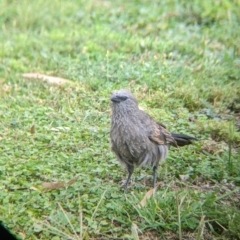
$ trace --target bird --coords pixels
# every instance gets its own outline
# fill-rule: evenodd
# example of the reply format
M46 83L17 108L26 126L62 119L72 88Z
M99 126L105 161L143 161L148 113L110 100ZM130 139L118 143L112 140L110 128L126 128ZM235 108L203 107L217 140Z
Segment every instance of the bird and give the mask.
M128 172L127 180L123 186L126 190L127 189L135 167L151 166L153 170L153 187L156 188L157 178L157 169L160 163L163 163L167 157L170 146L181 147L192 143L197 139L188 135L175 133L171 133L167 130L166 126L156 121L147 113L139 108L138 102L135 96L128 90L120 89L113 93L110 98L112 111L110 135L111 149L115 154L120 163L126 167Z

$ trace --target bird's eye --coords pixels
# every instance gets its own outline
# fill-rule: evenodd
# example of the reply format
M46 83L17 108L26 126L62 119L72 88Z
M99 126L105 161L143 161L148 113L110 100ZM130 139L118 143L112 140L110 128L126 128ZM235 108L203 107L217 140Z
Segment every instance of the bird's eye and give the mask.
M128 97L124 96L118 96L118 97L121 101L125 101Z
M126 100L128 97L124 96L114 95L111 97L111 100L112 102L119 103Z

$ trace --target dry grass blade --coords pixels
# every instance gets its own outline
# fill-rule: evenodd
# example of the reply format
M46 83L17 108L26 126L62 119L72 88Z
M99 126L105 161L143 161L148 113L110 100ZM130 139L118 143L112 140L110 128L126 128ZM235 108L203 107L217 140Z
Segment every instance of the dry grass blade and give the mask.
M32 125L30 129L30 133L33 134L35 133L35 125Z
M79 238L72 224L65 211L62 207L60 203L58 203L59 206L64 215L70 226L77 240L78 238L79 240Z
M76 176L72 179L67 182L66 185L69 186L76 182L79 177L79 175Z
M75 238L65 232L60 229L60 227L55 227L51 225L48 221L45 221L41 224L46 227L47 230L55 235L57 235L63 238L64 239L75 240Z
M41 80L46 82L50 84L60 85L68 83L72 83L72 81L63 78L50 76L38 73L26 73L22 75L24 78L33 79Z
M203 239L203 235L205 224L205 216L202 216L200 222L199 223L198 230L196 238L196 240L200 240Z
M99 207L103 200L107 191L107 189L106 189L101 196L101 197L93 213L91 217L90 222L94 219L96 213L99 208ZM85 239L87 239L89 225L88 225L84 233L83 234L82 238Z
M43 183L42 184L43 188L46 190L51 190L63 188L65 187L66 183L62 182L45 182Z
M57 127L52 127L50 130L54 132L67 132L71 130L69 127L64 127L61 126Z
M65 182L46 182L42 183L42 185L44 189L49 191L52 190L58 189L70 186L71 185L76 182L79 177L79 175L77 175L77 176L70 180L71 181Z
M178 229L179 227L178 231L179 229L178 235L179 233L179 240L182 240L182 232L181 217L181 210L182 204L183 204L187 194L185 196L181 197L180 201L179 198L179 196L177 192L176 195L177 206L178 220Z
M132 223L131 231L132 233L132 238L135 240L139 240L138 231L138 226L134 223Z
M145 195L141 201L138 206L139 208L144 207L146 206L147 202L147 200L151 198L154 194L156 190L159 185L159 183L158 183L155 188L150 189Z

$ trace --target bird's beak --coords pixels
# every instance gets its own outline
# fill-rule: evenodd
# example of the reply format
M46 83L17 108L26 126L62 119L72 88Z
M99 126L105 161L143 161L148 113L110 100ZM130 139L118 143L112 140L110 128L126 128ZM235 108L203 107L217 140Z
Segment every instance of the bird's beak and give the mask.
M120 99L116 96L112 96L110 99L111 101L115 103L118 103L122 100Z

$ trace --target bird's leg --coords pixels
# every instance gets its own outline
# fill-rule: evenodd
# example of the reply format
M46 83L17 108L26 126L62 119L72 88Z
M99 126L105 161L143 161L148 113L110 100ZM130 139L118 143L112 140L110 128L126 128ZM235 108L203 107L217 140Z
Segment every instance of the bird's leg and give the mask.
M157 187L156 186L157 178L157 168L155 165L153 168L153 188Z
M127 165L128 175L127 179L124 185L124 188L127 189L129 181L130 181L132 175L134 170L134 166L132 165Z

